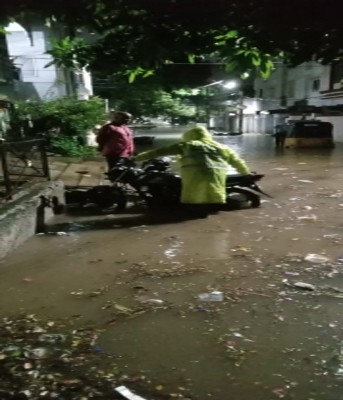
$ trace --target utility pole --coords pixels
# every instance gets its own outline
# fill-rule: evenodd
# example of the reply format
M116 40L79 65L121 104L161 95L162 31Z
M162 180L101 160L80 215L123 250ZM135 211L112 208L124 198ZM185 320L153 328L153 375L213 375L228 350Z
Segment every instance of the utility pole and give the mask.
M210 128L210 103L209 88L207 87L205 87L206 103L206 122L207 128Z
M243 92L241 91L239 91L238 111L238 133L241 134L243 133L243 119L244 115L243 111L244 107L243 100L244 102Z

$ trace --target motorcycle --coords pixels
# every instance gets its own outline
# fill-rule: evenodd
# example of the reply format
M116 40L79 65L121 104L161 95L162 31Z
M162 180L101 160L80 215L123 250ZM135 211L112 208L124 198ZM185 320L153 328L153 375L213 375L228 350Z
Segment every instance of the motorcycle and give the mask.
M130 199L136 202L143 202L149 210L179 208L183 206L180 202L181 192L181 179L179 175L172 171L169 158L148 160L139 167L130 159L121 159L107 174L108 178L111 182L111 185L104 185L91 188L79 195L79 200L76 195L71 193L66 192L66 203L76 202L83 204L90 203L95 204L101 208L106 208L115 207L115 211L119 212L125 210ZM259 207L261 202L260 195L270 196L262 191L257 184L265 175L257 174L243 175L237 174L235 175L228 175L226 181L226 204L221 208L226 210Z

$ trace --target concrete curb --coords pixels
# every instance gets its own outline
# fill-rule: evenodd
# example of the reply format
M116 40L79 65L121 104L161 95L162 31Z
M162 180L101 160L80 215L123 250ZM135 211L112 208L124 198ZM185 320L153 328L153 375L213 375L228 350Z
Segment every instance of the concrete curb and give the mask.
M44 231L45 222L52 218L56 210L56 205L60 204L64 204L64 184L60 181L47 182L36 184L24 192L20 198L0 208L0 259L2 259L8 254L25 241L36 233Z

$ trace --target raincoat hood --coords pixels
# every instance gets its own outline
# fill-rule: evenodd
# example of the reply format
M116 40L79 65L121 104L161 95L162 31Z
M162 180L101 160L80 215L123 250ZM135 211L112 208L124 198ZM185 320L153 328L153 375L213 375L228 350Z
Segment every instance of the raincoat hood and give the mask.
M211 140L212 142L212 137L211 135L206 128L199 126L201 127L196 127L189 130L184 133L182 137L182 141L187 142L195 140L200 141L207 141Z

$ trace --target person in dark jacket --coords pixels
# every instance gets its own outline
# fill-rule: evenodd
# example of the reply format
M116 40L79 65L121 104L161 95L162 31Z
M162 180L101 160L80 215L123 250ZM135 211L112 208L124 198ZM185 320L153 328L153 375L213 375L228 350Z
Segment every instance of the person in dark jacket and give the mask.
M284 124L280 124L275 126L275 145L277 149L283 149L284 147L285 141L287 134L287 126Z
M120 158L132 157L134 153L134 146L132 130L127 126L133 116L126 112L114 112L112 115L112 121L109 123L101 127L96 140L99 146L99 149L107 161L109 170L113 168Z

